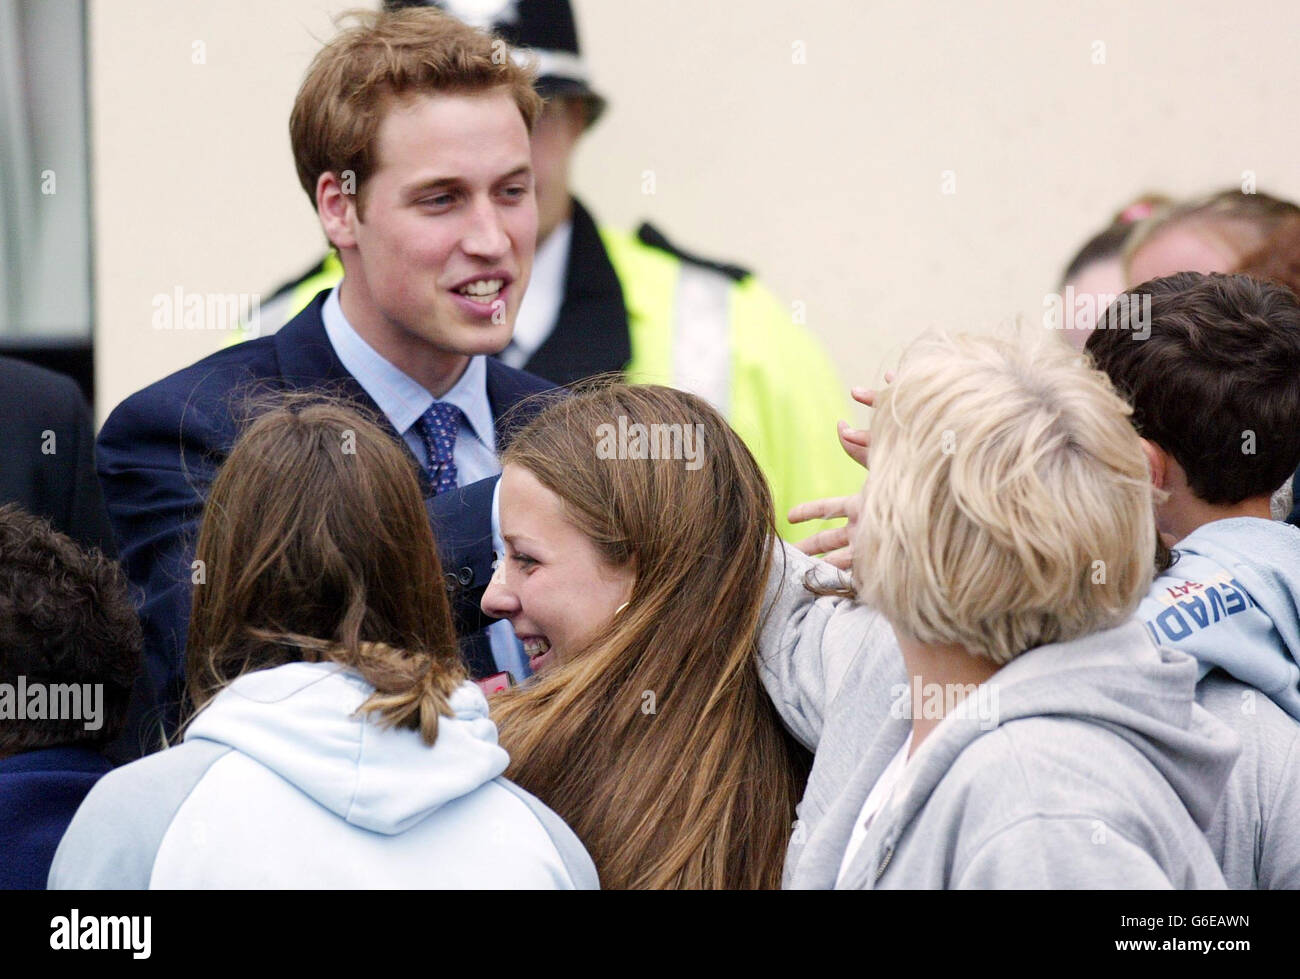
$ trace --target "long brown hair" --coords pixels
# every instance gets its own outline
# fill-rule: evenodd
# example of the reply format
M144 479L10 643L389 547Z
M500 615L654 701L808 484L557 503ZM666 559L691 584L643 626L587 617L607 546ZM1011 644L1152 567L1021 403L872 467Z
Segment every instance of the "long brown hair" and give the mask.
M440 564L411 459L382 428L344 405L301 394L280 396L275 406L258 415L236 442L210 488L196 548L195 581L187 646L188 691L195 711L241 674L297 661L335 661L356 671L377 690L361 710L376 713L381 724L418 730L426 743L434 744L439 714L449 715L448 697L464 678Z
M503 464L523 467L561 499L572 522L591 538L607 562L636 569L632 598L599 638L523 688L502 693L491 707L512 762L507 774L562 816L587 846L606 888L773 888L779 886L784 852L807 771L807 755L786 733L758 678L756 655L761 604L775 541L771 496L753 456L726 423L704 400L669 388L615 384L583 392L545 410L515 438L503 455ZM663 450L692 438L699 458L635 458L638 423Z

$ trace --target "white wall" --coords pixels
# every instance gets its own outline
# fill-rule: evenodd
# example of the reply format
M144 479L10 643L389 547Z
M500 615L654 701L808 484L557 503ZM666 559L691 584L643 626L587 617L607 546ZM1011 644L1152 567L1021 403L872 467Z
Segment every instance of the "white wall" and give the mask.
M1300 8L1284 0L1221 4L1199 0L1104 0L1094 3L813 0L659 0L653 3L576 0L583 42L611 110L581 148L574 183L603 221L630 225L649 217L685 248L752 266L785 300L805 302L809 323L833 351L847 381L874 381L907 340L930 325L983 328L1018 314L1040 320L1043 298L1071 251L1129 197L1148 188L1180 194L1241 183L1243 170L1255 172L1261 189L1300 198L1300 132L1291 124ZM330 30L329 15L354 4L314 1L91 0L100 417L130 392L218 347L222 335L153 330L151 297L172 291L263 292L312 264L324 243L294 175L286 130L292 99L309 59ZM206 65L192 64L194 41L206 44ZM656 194L641 193L645 170L654 170ZM955 175L956 194L941 193L942 173Z
M325 246L313 213L296 179L288 138L288 118L295 93L312 55L333 32L329 14L348 5L314 0L222 0L92 0L90 5L93 192L95 196L97 351L97 411L101 420L114 405L135 390L217 349L229 336L223 333L154 330L152 297L182 293L262 293L311 264Z

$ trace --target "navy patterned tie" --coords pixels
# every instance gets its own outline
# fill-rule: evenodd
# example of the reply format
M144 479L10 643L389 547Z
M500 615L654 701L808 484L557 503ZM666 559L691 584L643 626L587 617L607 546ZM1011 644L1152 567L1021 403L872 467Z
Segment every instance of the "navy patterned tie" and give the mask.
M449 403L435 401L417 421L428 455L427 472L436 495L457 487L457 471L454 461L453 453L462 413L459 407Z

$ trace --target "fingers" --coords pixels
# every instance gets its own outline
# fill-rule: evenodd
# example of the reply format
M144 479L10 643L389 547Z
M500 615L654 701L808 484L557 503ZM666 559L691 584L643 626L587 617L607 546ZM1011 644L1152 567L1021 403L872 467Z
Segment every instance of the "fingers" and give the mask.
M827 553L822 556L823 560L837 568L844 571L852 571L852 557L853 551L851 546L846 546Z
M869 446L870 433L864 429L858 429L851 427L848 423L841 420L837 424L837 428L842 441L863 447Z
M815 536L793 543L792 546L809 557L817 557L821 552L816 545L816 534Z
M843 550L849 550L848 543L848 535L845 528L836 528L819 532L798 542L794 546L802 552L810 556L816 556Z
M799 523L814 519L834 519L848 516L848 508L852 497L845 496L820 499L799 504L792 508L787 515L787 520L791 523Z
M849 531L847 527L842 526L821 531L806 540L815 547L814 553L824 554L849 546Z
M863 468L867 468L867 460L870 441L870 434L865 430L852 428L842 421L837 425L841 447L846 454Z
M859 386L855 386L850 389L851 395L855 401L869 407L874 407L874 401L878 392L874 389L871 389ZM892 384L896 377L895 371L890 370L885 372L884 377L886 384Z
M847 498L845 506L845 514L849 521L848 525L850 528L856 526L859 517L861 513L863 502L862 492Z

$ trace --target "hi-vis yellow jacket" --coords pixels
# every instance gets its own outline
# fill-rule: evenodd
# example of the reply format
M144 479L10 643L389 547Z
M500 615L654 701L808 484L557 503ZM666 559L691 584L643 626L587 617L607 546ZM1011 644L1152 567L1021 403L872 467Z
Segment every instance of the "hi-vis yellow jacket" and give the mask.
M646 224L635 234L597 227L577 202L564 300L555 329L522 368L560 385L605 371L622 371L630 382L667 384L693 392L717 407L748 446L768 480L774 500L778 533L795 541L829 525L817 521L791 527L785 515L797 502L857 492L866 474L842 452L836 436L836 420L854 418L847 390L820 344L795 316L751 275L735 267L707 262L677 250ZM318 267L284 288L262 307L258 332L273 332L304 308L317 293L342 281L342 266L333 251Z

